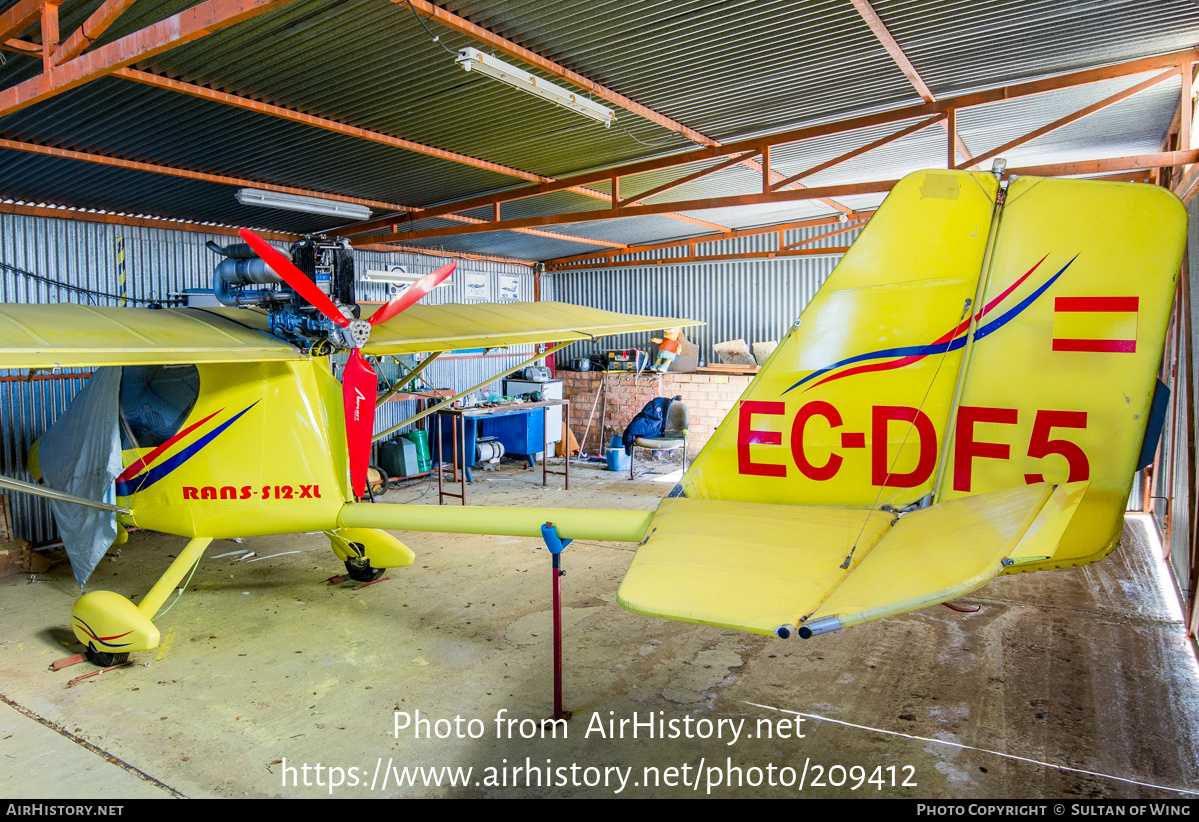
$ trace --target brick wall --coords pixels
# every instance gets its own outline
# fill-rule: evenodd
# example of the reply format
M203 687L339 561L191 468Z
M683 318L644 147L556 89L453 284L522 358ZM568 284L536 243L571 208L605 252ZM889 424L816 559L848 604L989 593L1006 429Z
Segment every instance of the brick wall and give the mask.
M689 455L694 456L703 446L749 384L752 376L668 373L664 375L644 374L638 378L632 374L616 373L578 372L559 370L556 375L563 380L564 398L571 401L572 430L580 444L602 379L607 382L607 411L605 443L615 434L621 434L632 419L649 401L657 397L681 396L688 409L690 422ZM590 434L584 446L589 453L597 453L599 441L597 435L604 401L602 396L595 408Z

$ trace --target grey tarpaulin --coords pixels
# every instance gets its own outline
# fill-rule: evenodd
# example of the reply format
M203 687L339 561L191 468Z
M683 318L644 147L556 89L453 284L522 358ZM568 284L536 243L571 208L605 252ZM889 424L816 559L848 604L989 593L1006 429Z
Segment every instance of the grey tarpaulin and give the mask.
M123 470L118 416L121 367L99 368L64 413L41 439L38 449L38 458L42 476L49 487L85 498L115 504L114 480ZM118 531L115 513L52 499L50 503L77 581L82 589L98 563L115 540Z

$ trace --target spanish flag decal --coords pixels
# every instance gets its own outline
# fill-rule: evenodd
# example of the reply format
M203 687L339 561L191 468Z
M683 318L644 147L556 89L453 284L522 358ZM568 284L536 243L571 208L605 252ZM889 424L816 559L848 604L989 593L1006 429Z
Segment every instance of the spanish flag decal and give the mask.
M1055 300L1052 350L1057 351L1113 353L1135 353L1136 346L1139 296L1081 297L1059 297Z

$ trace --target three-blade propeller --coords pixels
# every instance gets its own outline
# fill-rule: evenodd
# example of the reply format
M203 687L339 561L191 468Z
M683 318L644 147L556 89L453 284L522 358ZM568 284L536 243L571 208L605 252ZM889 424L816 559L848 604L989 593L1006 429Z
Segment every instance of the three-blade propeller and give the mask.
M248 229L240 229L239 234L264 261L297 293L343 330L344 342L352 351L343 373L342 380L351 486L356 496L361 497L365 490L377 395L377 375L362 355L361 348L368 342L371 328L395 317L416 303L452 274L457 263L450 263L421 278L373 313L368 321L356 320L340 311L328 296L284 255Z

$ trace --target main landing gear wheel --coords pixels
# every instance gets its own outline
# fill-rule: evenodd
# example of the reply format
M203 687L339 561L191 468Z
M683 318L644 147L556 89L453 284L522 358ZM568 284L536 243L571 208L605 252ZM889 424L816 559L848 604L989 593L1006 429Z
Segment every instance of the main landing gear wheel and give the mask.
M354 558L345 561L348 576L353 580L359 582L371 582L377 580L384 574L385 570L381 568L377 569L372 567L368 559L360 558Z
M89 646L86 652L87 659L92 663L102 668L106 668L121 664L127 661L129 656L129 652L121 653L113 653L97 651L93 648Z

